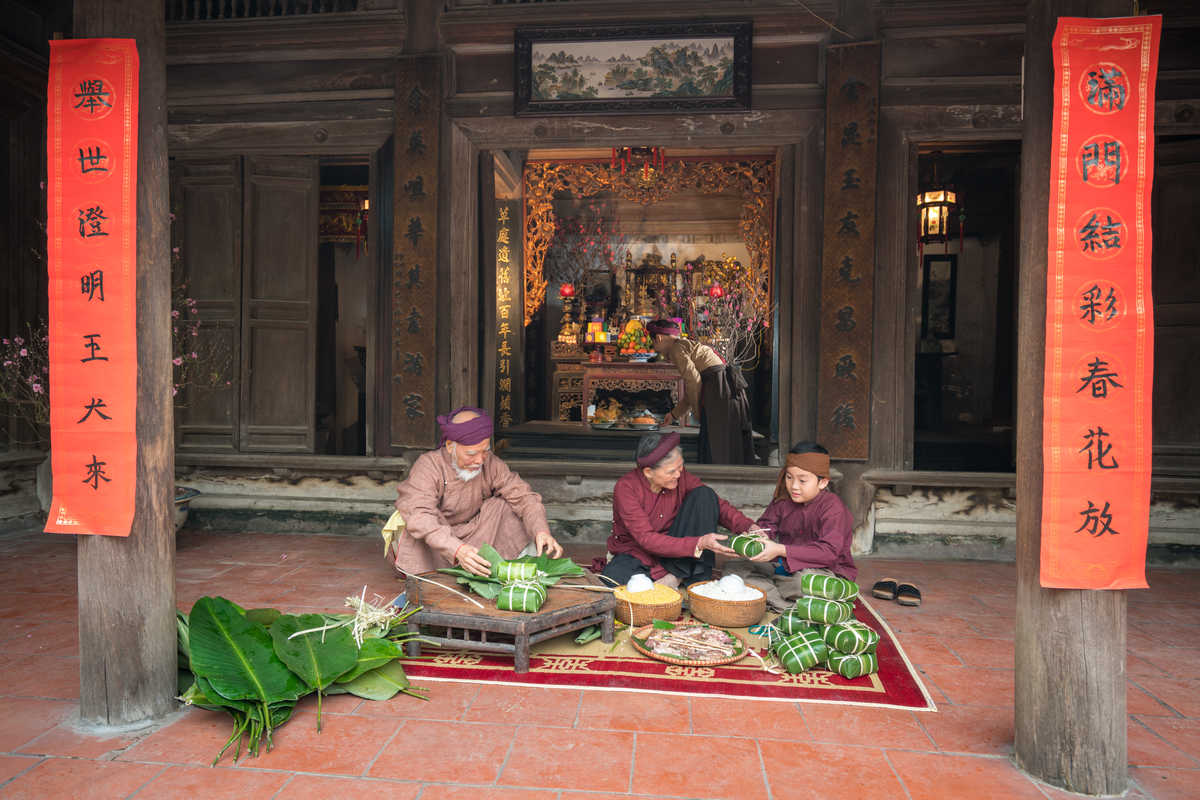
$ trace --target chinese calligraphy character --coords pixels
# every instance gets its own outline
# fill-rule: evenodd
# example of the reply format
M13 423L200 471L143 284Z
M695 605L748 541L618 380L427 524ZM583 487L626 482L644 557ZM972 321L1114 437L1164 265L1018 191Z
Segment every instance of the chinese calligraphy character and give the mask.
M510 267L507 265L502 265L497 271L497 285L505 285L510 282L512 277Z
M836 329L843 332L848 332L852 330L856 327L856 322L853 318L854 310L853 306L844 306L836 311L837 321L835 324Z
M509 221L509 208L506 206L501 206L498 210L498 222L504 223Z
M844 171L843 180L841 187L842 191L857 189L861 188L861 180L857 175L857 168L849 168Z
M109 172L108 168L101 163L109 158L102 153L100 146L90 146L85 149L81 147L77 149L79 153L78 159L80 163L81 170L81 174L85 174L91 172Z
M502 245L497 248L497 260L501 263L510 263L510 250L508 246Z
M422 395L414 392L409 392L403 399L405 406L405 412L406 416L410 421L424 416L425 414L422 407L423 401Z
M1120 249L1121 245L1121 229L1124 225L1121 221L1113 219L1111 215L1106 215L1106 221L1101 223L1098 218L1098 214L1093 212L1089 219L1079 231L1080 237L1079 241L1082 249L1085 253L1099 250Z
M407 152L409 155L420 156L425 154L426 150L426 146L423 140L423 131L420 129L415 129L410 135L407 147Z
M857 102L860 90L868 88L867 84L854 78L850 78L840 87L840 91L849 102Z
M835 365L834 372L836 378L852 379L857 378L855 371L857 365L851 354L846 354L841 356Z
M418 264L409 269L408 274L408 281L405 288L408 289L420 288L422 285L420 272L422 267Z
M497 287L497 304L506 304L511 302L511 291L508 286Z
M501 339L498 345L497 351L500 356L512 356L512 351L508 341L505 339Z
M86 412L83 417L78 420L77 424L83 423L94 413L103 420L111 420L111 417L105 414L100 410L107 407L105 402L101 399L93 397L90 403L85 406Z
M1113 519L1110 510L1110 504L1106 501L1102 509L1095 506L1089 498L1087 502L1087 508L1078 513L1083 517L1083 522L1075 532L1085 531L1094 537L1098 537L1106 533L1119 536L1119 532L1111 527Z
M89 114L94 115L100 107L112 108L110 100L111 92L104 90L103 81L98 79L88 79L80 82L79 91L74 95L79 101L74 109L86 108Z
M860 217L857 213L848 210L844 216L838 220L840 226L837 232L840 235L846 235L856 237L860 236L856 221Z
M88 472L87 476L82 482L86 484L91 483L94 490L98 490L98 485L100 481L111 482L111 479L106 476L103 469L107 462L98 461L94 453L92 463L84 465Z
M1088 364L1089 373L1081 378L1081 386L1075 391L1077 393L1090 386L1092 398L1106 398L1109 386L1124 388L1116 379L1118 376L1116 372L1112 371L1108 363L1097 357Z
M89 303L97 293L101 302L104 302L103 281L103 270L95 270L90 273L81 276L81 294L87 294Z
M417 84L410 91L407 100L407 105L409 113L413 115L418 115L422 113L424 107L424 103L428 96L426 92Z
M498 307L497 313L499 318L505 320L509 319L510 311L510 305L506 304Z
M1113 288L1109 287L1107 295L1101 300L1102 290L1097 283L1084 292L1079 308L1082 313L1080 318L1094 325L1100 317L1105 321L1113 320L1117 313L1116 297Z
M1101 469L1116 469L1119 465L1115 458L1108 456L1113 446L1104 442L1111 434L1098 425L1095 429L1090 429L1083 437L1085 444L1078 452L1086 452L1088 459L1088 470L1092 469L1094 464ZM1104 463L1107 457L1111 463Z
M410 312L406 318L408 325L408 332L412 334L420 334L422 330L421 326L423 317L417 307L413 306Z
M856 429L855 410L853 403L846 402L838 405L831 416L831 423L834 428L839 428L849 430Z
M841 146L844 148L850 145L861 146L862 142L861 140L857 122L851 122L846 124L843 128L841 140Z
M1085 182L1100 180L1106 180L1114 184L1120 184L1122 161L1122 152L1120 143L1113 140L1084 144L1081 154L1081 165L1082 177Z
M512 381L511 377L499 379L498 384L498 389L502 392L511 392L512 388Z
M852 257L847 255L843 257L841 264L838 269L838 276L843 282L850 285L854 285L860 282L860 277L853 274L853 261Z
M417 175L404 184L402 188L408 194L409 198L414 200L426 197L423 187L423 176ZM414 245L417 243L414 240Z
M1097 69L1087 71L1087 103L1099 110L1115 111L1123 109L1127 98L1125 82L1125 76L1116 65L1098 65Z
M79 220L79 236L82 238L88 238L96 236L106 236L109 234L102 230L102 223L108 219L103 212L103 207L96 206L91 208L78 210Z
M506 226L498 229L497 234L497 244L510 244L510 229Z
M419 352L405 352L402 372L419 376L423 374L423 354Z
M511 413L507 412L500 413L499 419L500 427L503 428L511 426L513 421L513 417Z
M498 327L497 331L497 335L502 338L508 336L512 333L510 324L507 322L502 322Z
M504 394L500 399L499 408L503 411L511 411L511 394Z
M95 340L100 338L100 334L88 334L83 336L87 341L83 346L90 351L88 358L81 359L81 363L97 360L110 360L106 357L98 356L95 354L100 350L100 346Z
M410 217L405 237L411 241L413 247L417 246L420 239L424 233L421 217Z
M499 360L498 369L499 373L503 375L508 375L510 372L510 358L503 358Z

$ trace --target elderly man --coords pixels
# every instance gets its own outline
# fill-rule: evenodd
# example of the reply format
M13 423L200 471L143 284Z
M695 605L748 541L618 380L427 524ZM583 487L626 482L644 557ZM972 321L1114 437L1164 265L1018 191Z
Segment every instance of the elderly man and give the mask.
M405 529L396 546L396 568L407 573L420 573L456 564L477 575L489 575L491 564L478 553L478 547L487 542L506 559L517 558L527 549L537 554L547 553L556 559L563 553L560 545L551 534L540 495L489 451L494 425L484 409L465 407L436 418L443 434L439 449L422 454L398 489L396 507L404 519Z
M636 455L636 468L618 479L613 495L613 532L607 543L612 557L603 572L607 577L624 585L634 573L648 573L653 580L673 588L711 579L716 553L736 556L735 552L720 542L727 537L715 533L718 523L738 534L753 527L753 522L685 469L678 432L668 434L648 433L639 440Z

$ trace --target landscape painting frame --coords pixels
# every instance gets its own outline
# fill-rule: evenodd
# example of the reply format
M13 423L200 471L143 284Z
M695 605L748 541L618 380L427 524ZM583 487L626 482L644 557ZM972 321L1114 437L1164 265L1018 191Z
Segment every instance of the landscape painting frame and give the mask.
M750 109L752 21L725 21L686 23L651 23L570 27L518 27L514 34L515 73L514 114L523 115L709 110L745 110Z

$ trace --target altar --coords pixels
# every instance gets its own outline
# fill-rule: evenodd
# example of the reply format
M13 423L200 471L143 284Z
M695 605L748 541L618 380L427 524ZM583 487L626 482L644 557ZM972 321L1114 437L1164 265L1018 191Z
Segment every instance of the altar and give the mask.
M677 404L683 395L684 387L682 376L672 363L643 363L627 361L588 363L584 365L582 377L582 401L583 405L582 422L586 427L590 421L586 412L587 406L594 402L596 389L620 390L635 392L648 390L671 392L672 403Z

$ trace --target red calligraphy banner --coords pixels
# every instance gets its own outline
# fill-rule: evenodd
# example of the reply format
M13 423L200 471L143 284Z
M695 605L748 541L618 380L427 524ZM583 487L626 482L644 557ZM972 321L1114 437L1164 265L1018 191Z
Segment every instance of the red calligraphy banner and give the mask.
M1043 587L1087 589L1144 588L1150 495L1152 431L1153 338L1150 205L1154 157L1154 103L1161 16L1114 19L1060 18L1052 45L1055 70L1052 165L1050 187L1043 451L1044 465L1040 582Z
M48 227L50 409L53 496L46 532L129 536L134 510L137 458L136 421L137 375L136 316L136 217L138 94L138 55L133 39L83 39L51 42L48 99Z

